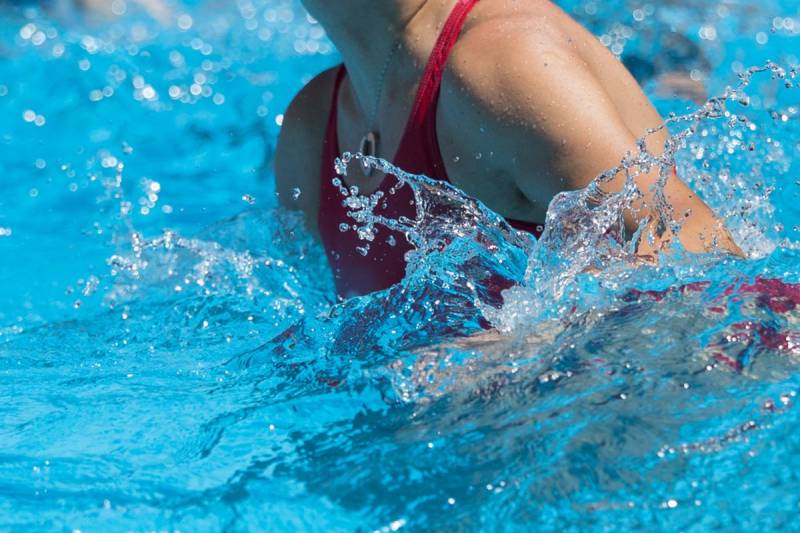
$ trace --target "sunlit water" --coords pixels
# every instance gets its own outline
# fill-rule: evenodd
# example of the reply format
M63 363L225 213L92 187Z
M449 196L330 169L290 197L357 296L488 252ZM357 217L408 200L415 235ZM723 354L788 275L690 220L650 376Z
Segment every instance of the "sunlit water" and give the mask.
M416 221L380 221L353 197L354 223L368 242L386 224L402 226L417 247L406 282L383 293L337 303L324 255L294 214L275 210L270 162L285 105L305 80L338 58L319 27L293 1L242 1L175 4L164 27L130 3L125 18L111 21L0 6L0 525L19 530L360 530L437 529L487 530L793 528L800 506L797 392L800 388L800 185L800 91L796 72L800 11L795 1L735 2L561 2L630 66L670 123L678 169L722 216L751 259L686 255L677 250L657 265L639 265L615 228L629 195L598 197L591 189L563 195L552 204L542 241L512 231L499 218L452 188L408 175L420 209ZM499 276L519 283L499 300L488 285ZM673 163L632 153L623 166ZM769 62L747 84L739 75Z

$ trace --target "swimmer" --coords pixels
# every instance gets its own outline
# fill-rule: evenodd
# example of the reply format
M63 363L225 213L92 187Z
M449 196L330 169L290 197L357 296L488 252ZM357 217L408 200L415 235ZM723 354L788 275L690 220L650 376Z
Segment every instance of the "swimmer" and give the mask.
M404 253L410 248L403 237L384 228L365 257L355 249L363 245L354 231L340 231L353 224L334 185L334 159L346 150L385 158L405 170L450 182L506 218L512 226L540 236L548 205L558 192L586 187L601 172L617 167L627 152L636 151L636 139L664 122L629 72L598 40L550 1L476 0L304 0L305 7L322 25L342 55L344 64L317 75L296 97L286 112L276 155L277 194L284 207L301 210L326 249L340 296L351 296L384 289L402 280L405 272ZM742 254L712 210L682 181L673 176L664 191L676 214L685 215L679 237L684 247L693 252L709 251L716 245L735 254ZM655 238L638 242L638 254L653 257L675 236L655 222L652 187L658 177L656 170L637 179L644 203L625 217L629 230L645 220ZM345 181L363 194L389 190L397 179L353 165ZM416 216L411 194L404 186L375 211L388 217ZM668 135L664 131L648 139L648 150L661 153ZM620 191L625 177L620 175L603 187Z

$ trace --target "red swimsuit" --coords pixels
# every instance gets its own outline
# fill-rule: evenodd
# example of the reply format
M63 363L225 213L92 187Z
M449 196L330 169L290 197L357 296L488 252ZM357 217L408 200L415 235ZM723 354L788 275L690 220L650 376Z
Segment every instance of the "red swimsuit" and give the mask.
M338 98L340 87L346 72L343 65L339 70L335 84L333 99L322 156L320 209L318 218L320 235L333 271L339 296L350 297L385 289L401 281L405 274L405 253L411 248L404 236L385 228L379 228L374 242L370 243L369 255L363 256L355 249L364 245L354 230L341 231L340 225L352 226L354 222L347 214L348 208L344 206L341 191L331 183L336 176L334 160L341 155L337 132ZM436 131L436 113L443 73L449 56L460 34L467 16L479 0L459 0L444 27L425 69L414 104L397 152L392 161L394 165L410 173L423 174L435 180L449 181L441 154ZM416 208L413 203L413 195L409 187L402 187L393 195L385 194L386 205L375 208L376 214L396 219L401 216L416 219ZM508 219L512 226L540 237L543 230L542 225ZM385 192L398 182L394 176L387 176L378 189Z

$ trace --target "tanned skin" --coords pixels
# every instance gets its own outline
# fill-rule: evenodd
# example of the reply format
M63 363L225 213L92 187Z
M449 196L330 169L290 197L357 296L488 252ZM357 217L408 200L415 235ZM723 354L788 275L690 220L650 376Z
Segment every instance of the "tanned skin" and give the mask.
M470 14L446 67L437 117L437 132L447 173L454 185L505 217L532 222L544 221L549 203L557 193L585 187L602 172L617 167L628 152L637 152L636 140L664 122L629 72L598 40L549 0L481 0ZM424 68L441 29L457 0L305 0L306 9L322 24L341 53L349 73L340 92L338 126L341 150L357 151L362 136L370 129L366 116L376 100L378 89L374 86L395 43L402 44L385 79L378 119L381 142L378 155L391 160L398 146ZM297 96L286 113L276 159L277 192L283 206L304 211L311 231L316 232L319 203L320 160L336 73L334 68L318 75ZM683 225L679 235L683 246L691 252L711 251L714 245L741 256L741 252L715 214L687 185L673 175L665 187L666 196ZM648 220L656 239L639 242L639 254L651 257L675 236L668 230L659 229L649 205L654 205L652 186L659 177L656 170L636 179L644 198L626 218L631 229ZM383 175L364 176L355 164L346 179L367 195L379 187ZM648 138L648 151L662 154L667 134L663 131ZM620 190L625 179L621 174L603 187L610 191ZM303 192L298 198L290 192L297 187Z

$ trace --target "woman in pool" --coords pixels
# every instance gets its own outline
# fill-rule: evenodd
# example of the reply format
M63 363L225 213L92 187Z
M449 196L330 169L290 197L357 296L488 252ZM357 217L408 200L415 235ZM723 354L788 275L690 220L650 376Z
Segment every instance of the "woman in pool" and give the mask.
M513 226L540 235L549 201L560 191L585 187L597 174L617 166L626 153L636 149L636 139L663 121L627 70L602 44L550 1L474 0L303 0L307 9L323 26L343 56L344 65L322 72L299 93L286 113L276 160L277 191L283 206L304 211L310 226L324 244L341 296L364 294L390 286L404 277L406 240L384 228L365 257L355 250L362 245L354 231L340 232L340 224L352 224L337 187L333 187L334 159L344 151L358 151L385 158L405 170L452 183L508 219ZM719 219L678 177L669 180L665 192L676 213L687 214L678 237L689 251L707 251L716 244L732 252L740 253ZM346 178L348 186L356 185L363 194L389 189L397 179L353 167ZM411 194L406 186L375 211L390 217L415 215ZM652 186L658 177L656 171L638 179L645 207L630 215L627 224L635 228L642 219L649 220ZM657 232L655 242L639 242L639 253L650 256L673 237L668 230ZM665 132L648 140L650 151L664 150ZM625 178L621 174L607 186L619 191Z

